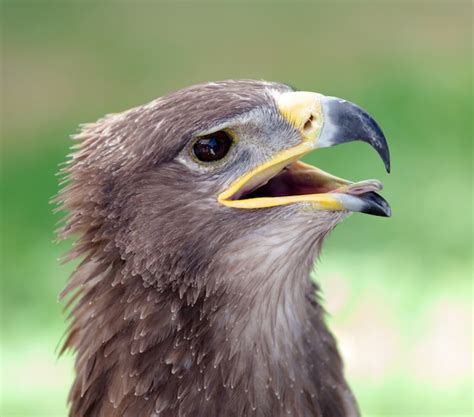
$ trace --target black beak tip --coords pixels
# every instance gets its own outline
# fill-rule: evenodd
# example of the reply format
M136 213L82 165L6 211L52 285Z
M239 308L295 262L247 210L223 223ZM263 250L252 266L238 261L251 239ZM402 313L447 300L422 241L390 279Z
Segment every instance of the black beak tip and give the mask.
M390 153L388 144L384 134L382 130L376 121L362 109L359 107L354 105L360 113L363 121L362 125L360 128L365 135L361 134L361 140L365 141L371 145L377 152L381 158L384 164L387 173L390 173L391 168L390 157Z
M391 207L387 201L383 197L378 194L374 192L369 192L364 194L363 195L363 199L365 203L363 208L361 210L362 213L383 217L391 217L392 213Z
M388 155L386 159L384 161L384 165L387 173L390 174L391 170L390 156Z
M384 134L377 122L362 108L351 102L333 97L324 97L322 100L324 114L328 127L324 126L319 139L320 147L326 147L353 141L362 141L367 143L375 149L383 161L386 171L390 174L390 154L388 144Z

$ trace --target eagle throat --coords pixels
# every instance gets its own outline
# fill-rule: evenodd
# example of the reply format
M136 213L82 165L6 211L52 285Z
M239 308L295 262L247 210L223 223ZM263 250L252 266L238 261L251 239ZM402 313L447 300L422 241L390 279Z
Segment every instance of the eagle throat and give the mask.
M121 256L105 258L90 254L76 270L65 293L72 293L72 323L63 349L73 349L77 352L75 368L77 376L70 393L71 417L96 416L100 417L125 416L167 417L176 416L284 416L357 416L357 408L343 376L342 364L335 341L324 323L324 312L317 300L317 286L309 280L314 257L318 255L325 235L299 237L298 244L292 239L279 242L268 227L233 243L228 249L233 255L207 272L205 277L193 277L186 286L176 286L170 280L168 286L160 287L131 273ZM241 267L246 245L259 248L253 251L254 263L245 269ZM203 286L193 285L199 280L207 283ZM290 252L299 250L298 256Z

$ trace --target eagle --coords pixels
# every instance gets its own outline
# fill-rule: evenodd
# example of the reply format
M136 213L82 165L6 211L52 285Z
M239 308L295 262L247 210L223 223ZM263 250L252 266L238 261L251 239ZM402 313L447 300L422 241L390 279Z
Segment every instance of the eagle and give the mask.
M312 151L356 140L368 143L380 156L386 168L390 169L389 149L382 130L366 112L351 102L317 93L296 90L286 84L249 80L230 80L190 86L145 104L82 126L70 156L62 171L62 188L57 197L58 209L67 212L57 237L76 239L65 260L80 259L62 293L70 320L61 350L75 353L75 377L69 396L70 417L358 417L358 405L345 379L342 362L335 339L327 327L317 285L309 277L327 234L353 211L390 217L390 206L377 192L383 187L379 180L353 182L334 176L299 160Z

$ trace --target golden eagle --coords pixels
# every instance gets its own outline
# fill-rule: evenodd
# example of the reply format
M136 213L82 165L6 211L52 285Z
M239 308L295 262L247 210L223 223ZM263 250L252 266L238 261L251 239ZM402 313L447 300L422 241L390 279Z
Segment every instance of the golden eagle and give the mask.
M389 149L381 129L365 111L348 101L309 92L295 91L287 85L262 81L232 80L192 86L119 114L110 114L95 123L83 125L72 155L63 171L65 184L56 201L68 214L58 237L78 237L68 259L82 258L62 295L70 295L71 322L63 349L74 350L76 377L70 393L70 416L75 417L257 417L358 416L357 405L344 379L342 365L335 341L324 322L324 312L315 294L318 287L308 278L326 235L353 211L389 217L391 208L377 192L382 186L376 179L354 183L329 174L298 159L314 150L356 140L368 142L379 154L389 171Z

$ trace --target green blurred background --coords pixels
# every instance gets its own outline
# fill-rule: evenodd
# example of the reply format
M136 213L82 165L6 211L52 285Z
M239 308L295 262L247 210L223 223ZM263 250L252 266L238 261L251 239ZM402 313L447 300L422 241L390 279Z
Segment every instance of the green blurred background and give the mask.
M390 220L356 214L336 229L328 241L315 277L323 285L330 323L338 338L347 364L347 374L365 415L459 415L472 415L472 3L455 1L433 2L227 2L201 3L181 2L3 1L1 10L2 84L1 179L1 416L66 416L66 396L72 377L72 357L56 358L55 349L66 327L61 306L56 299L73 266L60 266L57 259L72 242L53 245L53 231L60 216L53 216L48 201L57 191L57 165L64 160L71 142L68 138L81 122L93 121L106 113L121 111L192 83L231 78L254 78L286 82L300 89L316 91L349 99L366 108L383 127L392 149L392 175L386 175L375 153L360 142L315 153L306 159L329 171L350 179L380 178L385 184L384 196L392 203L393 216Z

